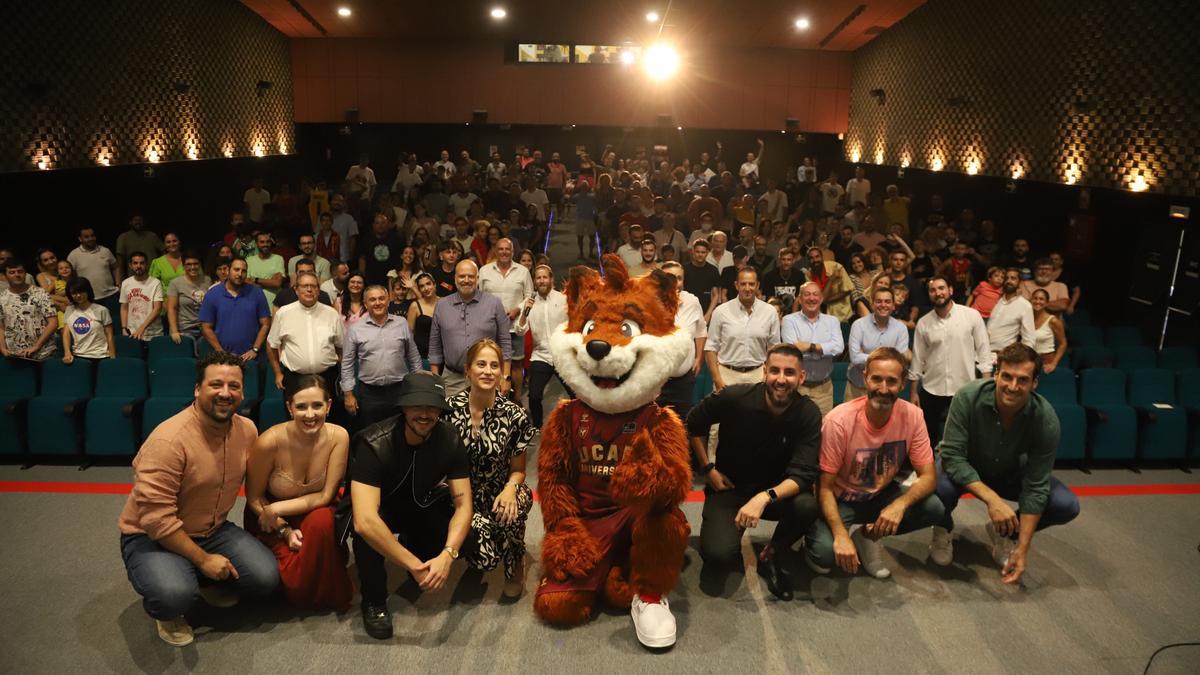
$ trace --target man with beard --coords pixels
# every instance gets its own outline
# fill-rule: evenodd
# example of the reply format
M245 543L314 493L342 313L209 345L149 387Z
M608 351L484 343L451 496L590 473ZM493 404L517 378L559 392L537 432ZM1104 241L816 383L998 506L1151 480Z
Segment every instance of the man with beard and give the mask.
M362 621L367 634L374 639L390 639L394 630L387 605L388 591L385 561L407 571L423 591L435 591L445 586L453 562L475 545L469 537L473 513L468 454L456 430L438 417L448 408L441 378L427 372L416 372L405 378L395 402L402 412L369 427L353 437L353 462L348 473L350 498L340 502L335 525L339 541L344 543L353 528L353 550L360 581Z
M741 539L745 530L756 528L762 519L778 521L770 543L763 550L756 568L772 594L782 600L791 600L794 594L786 560L795 544L813 525L819 516L813 491L820 444L820 413L815 404L797 391L804 380L803 353L791 345L777 344L768 351L761 382L729 385L703 399L688 415L687 424L692 450L707 481L700 536L700 550L706 573L716 571L720 576L741 564ZM719 424L716 463L709 460L706 446L711 425Z
M976 368L987 378L992 373L992 356L986 327L978 310L953 302L954 287L944 276L935 276L927 283L928 293L933 310L918 319L913 338L913 361L908 377L912 380L911 401L922 408L930 441L935 447L941 438L946 412L954 395L961 387L974 379Z
M557 377L549 344L550 338L556 328L567 321L566 297L563 293L554 289L554 276L551 267L543 264L535 267L533 277L535 294L526 299L521 306L521 311L513 325L513 334L522 337L528 332L532 332L532 351L530 356L529 395L530 418L536 428L541 429L543 418L543 393L552 376Z
M953 557L951 534L953 527L952 513L963 493L971 493L987 507L989 536L995 563L1001 567L1003 583L1018 583L1026 567L1026 557L1035 531L1072 521L1079 513L1078 497L1051 474L1060 437L1060 424L1054 409L1045 398L1034 393L1041 365L1038 355L1026 345L1013 344L998 352L996 378L978 380L963 387L954 397L947 421L945 437L939 448L940 460L936 492L945 509L944 521L934 528L929 558L938 565L950 565ZM1014 511L1006 502L1017 501L1019 511Z
M198 314L203 338L217 351L225 351L247 360L257 358L267 337L271 320L271 313L266 297L260 288L245 283L247 269L246 260L236 259L230 263L229 275L224 284L212 288L206 293Z
M1034 291L1040 289L1045 291L1050 299L1045 309L1056 315L1061 315L1072 303L1072 295L1077 296L1079 292L1078 286L1072 292L1064 282L1054 280L1055 266L1052 258L1038 259L1034 264L1034 276L1032 280L1021 281L1020 288L1021 295L1027 300L1031 299ZM1062 260L1060 255L1058 261L1061 269Z
M791 310L798 295L800 285L806 282L804 273L794 267L796 255L790 248L781 248L778 254L777 262L774 268L764 276L762 290L765 298L776 297L785 309L785 313Z
M312 262L316 274L321 284L333 277L329 260L317 254L316 247L316 241L314 235L306 232L301 234L298 240L299 252L288 260L287 267L287 277L292 280L297 274L297 264L301 261L306 259Z
M1018 341L1030 347L1034 346L1034 326L1032 305L1020 292L1020 271L1015 268L1010 268L1005 271L1005 280L1002 289L1002 296L998 299L991 312L987 324L989 344L992 351L997 352Z
M628 272L630 277L637 277L646 275L658 267L657 256L658 258L658 248L655 239L651 236L644 236L639 245L640 258L637 264L628 267Z
M1017 268L1020 272L1021 280L1029 280L1033 279L1033 262L1030 255L1030 246L1028 240L1020 238L1014 240L1012 246L1010 254L1004 260L1003 264L1007 267Z
M891 347L879 347L868 357L865 375L868 395L840 404L825 417L821 432L819 501L824 519L816 522L807 538L807 561L817 573L828 573L834 564L852 575L861 567L874 578L890 577L879 542L882 537L910 532L942 522L945 508L934 493L936 484L933 450L919 408L898 398L905 381L905 357ZM904 492L895 477L907 459L917 473L917 480Z
M144 610L156 620L159 637L175 647L192 643L194 633L183 615L193 606L197 594L213 607L232 607L240 595L265 596L280 583L274 554L250 534L226 519L243 481L249 451L257 436L253 421L235 414L243 399L243 364L238 356L218 351L206 355L197 365L194 403L159 425L146 440L133 461L134 486L119 517L121 553L130 582L143 599Z

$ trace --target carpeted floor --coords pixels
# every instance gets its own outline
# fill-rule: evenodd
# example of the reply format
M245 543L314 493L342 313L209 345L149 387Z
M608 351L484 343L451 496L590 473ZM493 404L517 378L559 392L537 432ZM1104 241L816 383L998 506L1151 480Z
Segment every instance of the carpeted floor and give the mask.
M796 570L805 590L793 603L775 601L754 573L752 545L769 537L770 524L743 541L748 574L731 576L720 589L700 580L700 560L694 548L701 504L685 505L694 532L681 583L670 599L679 624L679 643L662 655L646 652L636 642L628 612L607 612L580 629L560 630L541 625L532 614L530 593L511 605L499 600L499 578L465 578L460 564L446 591L418 597L411 584L402 585L389 602L395 616L396 639L384 644L366 637L356 611L343 615L299 615L278 602L246 603L233 610L198 609L191 618L198 637L193 645L179 650L160 642L125 577L117 546L116 518L125 498L119 495L0 493L0 529L9 533L0 560L0 594L7 610L0 614L0 672L43 673L85 669L89 672L276 672L286 670L321 672L402 668L408 672L543 672L564 667L596 672L1062 672L1140 672L1152 652L1163 644L1200 639L1200 552L1200 495L1084 497L1080 519L1037 536L1024 588L1003 586L983 544L983 509L968 501L957 512L960 533L954 566L944 569L927 564L928 531L886 541L894 576L886 581L840 575L814 578L807 570ZM99 467L80 473L69 467L0 468L0 481L48 481L129 482L129 468ZM1192 477L1177 471L1069 473L1057 474L1071 485L1191 482ZM1153 672L1198 672L1200 647L1168 649L1155 660ZM526 539L536 559L542 532L539 513L534 512ZM527 586L533 589L539 567L534 563Z

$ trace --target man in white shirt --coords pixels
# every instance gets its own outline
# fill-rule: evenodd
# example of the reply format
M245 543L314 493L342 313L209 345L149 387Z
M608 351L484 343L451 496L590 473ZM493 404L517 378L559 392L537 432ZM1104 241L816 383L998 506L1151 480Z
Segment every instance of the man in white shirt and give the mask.
M443 172L443 177L447 178L454 175L457 171L456 165L450 159L450 153L446 150L440 151L440 157L438 162L434 163L433 170L435 176L439 175L439 171Z
M339 260L349 261L353 253L358 250L358 242L359 230L356 219L350 214L346 212L346 200L341 194L334 194L330 200L330 206L333 219L332 229L339 236Z
M566 296L553 288L554 278L552 269L546 265L539 265L534 269L533 280L536 292L522 303L520 312L513 326L514 334L520 336L521 342L516 344L523 344L523 335L532 330L533 349L530 358L530 369L529 406L531 423L540 430L543 422L543 397L546 386L552 377L557 377L549 345L550 337L559 326L567 321Z
M406 159L406 162L400 165L397 176L392 187L392 192L397 192L403 195L408 195L412 188L421 184L423 169L417 162L416 154L409 154Z
M855 168L855 177L849 180L846 185L845 190L849 204L852 205L859 203L870 205L871 183L865 176L865 170L861 167Z
M840 213L840 204L845 192L844 188L838 183L838 177L836 171L831 171L827 180L819 186L819 190L822 197L822 210L825 215L831 215Z
M661 406L672 408L682 420L686 418L694 404L695 378L699 371L704 355L704 346L707 340L708 328L704 318L704 312L697 297L693 294L683 289L683 284L685 271L683 265L675 261L662 263L661 270L673 276L678 280L679 300L674 322L676 327L690 334L694 342L692 358L685 360L671 378L663 386L657 402Z
M538 219L544 223L546 221L547 209L549 201L548 197L545 191L538 187L536 180L527 177L524 181L525 188L520 197L521 200L527 207L532 204L537 208Z
M945 417L954 394L963 386L974 379L976 368L985 377L989 377L992 371L993 359L986 327L978 310L953 302L953 286L945 276L938 275L931 278L926 285L933 310L918 320L913 339L913 359L908 378L912 380L911 401L921 407L932 445L936 448L944 430Z
M466 181L461 181L458 186L458 190L450 196L448 201L449 205L453 211L455 217L466 217L472 203L480 200L476 194L469 192Z
M300 253L292 257L287 264L287 274L289 278L294 278L296 274L296 265L299 260L308 259L313 261L316 274L322 284L331 278L330 261L316 254L315 247L315 238L312 234L305 232L299 236L298 243Z
M634 223L628 227L628 240L617 248L616 253L622 260L628 270L638 266L641 260L641 242L643 238L643 229L640 224Z
M801 184L811 184L816 183L817 174L815 165L811 157L805 157L797 170L797 182Z
M350 192L352 196L369 204L373 199L377 181L374 171L369 165L369 157L364 154L360 156L359 163L350 167L345 179L350 185Z
M130 257L128 268L132 275L123 281L120 288L120 308L122 333L137 340L148 341L163 334L160 318L164 299L162 286L159 280L148 275L148 263L146 255L140 252L134 252Z
M332 301L336 301L339 296L346 290L350 271L348 263L344 262L339 262L336 267L332 267L332 274L331 278L322 283L320 287L320 291L325 292Z
M758 298L759 283L755 270L747 266L739 272L736 284L738 296L719 305L714 311L709 323L708 338L704 347L706 360L714 382L714 392L730 384L762 382L764 375L762 367L768 348L780 342L780 320L775 308Z
M715 266L719 273L734 265L734 261L732 253L727 250L728 237L724 232L719 230L712 233L710 237L711 247L707 258L707 262Z
M486 174L488 181L493 179L502 181L507 171L507 165L501 161L501 156L499 152L494 152L491 157L491 160L486 167Z
M262 223L264 207L271 202L271 194L263 188L263 179L257 178L253 181L253 186L245 191L243 201L247 210L247 216L250 221L256 224Z
M773 177L767 180L767 190L759 199L760 202L766 202L765 215L773 222L786 220L788 212L788 199L786 193L778 189L777 182Z
M683 233L675 228L675 214L668 212L664 212L661 217L661 229L651 234L660 252L663 246L672 246L676 252L682 252L686 250L688 246L686 238Z
M494 249L496 260L481 267L478 273L478 289L497 297L503 306L511 324L520 314L524 301L534 294L534 284L528 269L522 265L513 263L514 245L510 239L503 238L496 243ZM522 389L523 359L514 356L510 370L514 400L520 401ZM515 331L511 331L511 343L514 347L514 353L518 353L523 357L523 348L515 347L523 344L522 338Z
M297 278L295 288L297 301L283 307L276 313L267 337L267 353L273 369L275 386L281 390L297 375L322 375L334 399L333 390L338 380L344 325L342 318L336 310L317 301L319 281L315 274L304 272Z
M996 301L986 325L991 351L997 352L1018 341L1030 347L1034 347L1034 325L1032 304L1020 293L1021 282L1019 269L1010 268L1005 270L1005 278L1001 297Z
M98 244L94 228L89 226L80 227L78 238L79 246L68 254L67 261L71 263L77 276L88 279L92 286L96 302L106 307L114 317L119 311L119 290L120 280L118 276L119 267L116 259L110 249Z
M793 345L803 353L803 367L806 375L801 385L801 391L816 403L823 417L833 408L833 387L832 382L833 360L845 350L839 320L831 315L819 312L824 296L819 284L810 281L800 285L798 298L801 309L784 317L781 329L781 341Z
M741 166L739 170L739 174L743 181L748 184L753 184L759 180L759 167L764 149L764 144L762 139L757 139L758 149L758 154L751 152L747 153L745 162Z

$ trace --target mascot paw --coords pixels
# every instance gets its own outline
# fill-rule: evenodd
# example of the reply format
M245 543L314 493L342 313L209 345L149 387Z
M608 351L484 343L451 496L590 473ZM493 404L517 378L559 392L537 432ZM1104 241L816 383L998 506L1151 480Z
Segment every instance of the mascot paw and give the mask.
M534 611L544 622L557 626L576 626L584 623L590 618L595 594L587 591L567 591L538 594L534 603Z
M614 566L610 571L605 583L604 600L609 607L616 609L627 609L631 604L634 592L633 588L625 576L625 570L619 567Z
M543 541L543 565L548 576L556 581L562 581L569 577L581 578L587 575L593 568L600 556L600 549L579 518L566 518L554 525L554 529L546 534Z

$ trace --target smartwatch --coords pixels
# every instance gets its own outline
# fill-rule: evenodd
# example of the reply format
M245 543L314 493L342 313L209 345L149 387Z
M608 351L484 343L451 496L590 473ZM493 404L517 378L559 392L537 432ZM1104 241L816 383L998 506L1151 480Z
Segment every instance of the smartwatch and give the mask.
M715 462L709 462L700 468L700 474L706 475L714 469L715 469Z
M769 502L773 503L777 502L779 498L774 488L766 490L769 498Z

